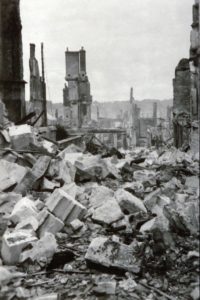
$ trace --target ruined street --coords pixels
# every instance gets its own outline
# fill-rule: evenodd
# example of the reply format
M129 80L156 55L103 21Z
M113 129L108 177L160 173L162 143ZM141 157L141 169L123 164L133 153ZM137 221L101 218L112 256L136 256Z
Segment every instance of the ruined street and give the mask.
M1 299L147 299L195 299L198 287L199 255L199 208L198 204L199 190L199 157L173 148L150 149L140 148L131 151L111 153L99 146L98 150L101 154L93 155L82 148L72 144L60 152L54 144L43 142L39 146L49 145L45 155L34 154L28 149L26 154L4 148L0 162L1 174L1 187L0 202L2 247L1 254L3 265L0 269ZM90 143L90 148L95 149L94 145ZM16 146L19 138L15 137Z
M200 0L194 0L193 5L186 0L161 1L135 0L126 0L126 6L117 0L102 1L88 0L65 1L41 0L0 0L0 300L196 300L200 300L199 277L200 268L199 161L200 68L200 17L199 8ZM189 20L188 7L191 11Z

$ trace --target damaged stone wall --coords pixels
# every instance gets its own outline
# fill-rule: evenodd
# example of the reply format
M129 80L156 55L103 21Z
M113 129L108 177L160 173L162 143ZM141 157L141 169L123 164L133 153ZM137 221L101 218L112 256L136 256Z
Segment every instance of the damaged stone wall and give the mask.
M21 32L22 28L19 8L20 2L19 0L0 0L0 96L5 104L8 111L9 117L11 121L16 122L20 120L25 114L25 82L23 79L22 42L22 37Z
M199 92L200 88L199 79L200 57L199 59L200 52L199 29L199 0L195 0L195 4L193 6L193 18L192 29L190 38L191 42L190 51L190 57L188 60L187 58L181 59L175 71L175 77L173 81L174 94L173 105L173 113L174 135L174 143L177 148L182 147L186 147L188 144L194 152L199 152L199 126L198 122L199 118L199 105L200 94Z
M200 20L199 7L199 0L195 0L195 4L193 6L193 18L192 29L190 38L191 42L190 51L190 58L191 80L191 90L192 112L192 116L191 137L191 149L195 152L199 151L199 127L200 105L200 37L199 24Z
M29 61L30 77L30 106L29 111L33 111L37 114L36 115L33 120L33 122L39 117L44 110L44 102L43 83L41 75L40 77L39 65L37 60L35 56L35 44L30 44L30 57ZM38 126L42 126L45 124L44 115L44 113L37 122L36 125Z
M86 54L83 48L79 51L71 51L67 50L65 54L66 58L66 76L67 86L66 83L63 92L63 99L65 115L65 123L66 127L79 128L87 126L91 120L91 109L92 97L90 93L90 83L87 76L86 71Z

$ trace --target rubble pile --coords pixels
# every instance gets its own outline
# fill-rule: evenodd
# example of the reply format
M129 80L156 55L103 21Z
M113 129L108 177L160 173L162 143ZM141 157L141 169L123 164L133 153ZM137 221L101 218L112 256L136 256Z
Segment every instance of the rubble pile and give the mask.
M55 144L43 139L29 125L19 125L8 129L1 134L6 136L6 145L0 149L0 224L1 257L0 278L0 299L150 299L199 299L198 287L199 257L199 207L198 203L199 193L199 156L172 148L155 150L139 149L119 155L118 151L92 153L72 145L61 151Z

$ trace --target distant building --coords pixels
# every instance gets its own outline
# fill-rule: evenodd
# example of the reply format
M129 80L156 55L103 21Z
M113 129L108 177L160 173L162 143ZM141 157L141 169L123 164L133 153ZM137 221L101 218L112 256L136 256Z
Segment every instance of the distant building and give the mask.
M90 91L90 83L87 76L86 69L86 53L83 48L79 51L69 51L68 48L65 53L66 61L66 76L65 78L67 82L63 90L64 117L64 122L66 127L73 128L78 128L87 127L91 120L91 109L92 97Z

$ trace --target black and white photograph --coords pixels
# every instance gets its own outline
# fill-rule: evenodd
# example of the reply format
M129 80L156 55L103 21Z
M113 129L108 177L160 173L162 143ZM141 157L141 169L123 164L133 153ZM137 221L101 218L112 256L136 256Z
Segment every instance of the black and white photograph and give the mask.
M0 0L0 300L200 300L200 259L199 144L200 89L200 0L82 0Z

